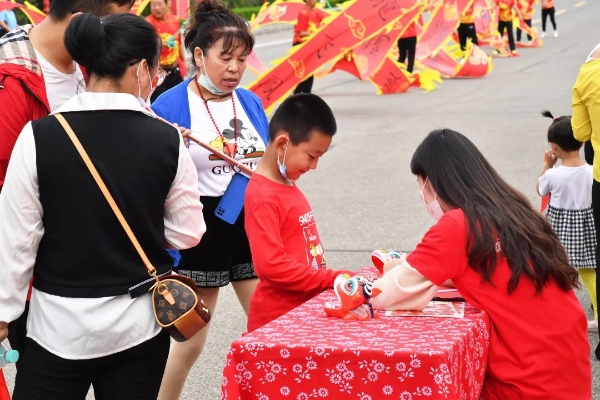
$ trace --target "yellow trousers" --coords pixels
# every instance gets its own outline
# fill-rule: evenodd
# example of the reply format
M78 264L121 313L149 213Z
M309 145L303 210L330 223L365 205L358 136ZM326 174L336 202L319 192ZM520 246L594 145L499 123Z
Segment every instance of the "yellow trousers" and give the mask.
M594 268L582 268L578 269L579 275L587 290L589 294L594 310L594 320L598 320L597 296L596 291L596 273Z

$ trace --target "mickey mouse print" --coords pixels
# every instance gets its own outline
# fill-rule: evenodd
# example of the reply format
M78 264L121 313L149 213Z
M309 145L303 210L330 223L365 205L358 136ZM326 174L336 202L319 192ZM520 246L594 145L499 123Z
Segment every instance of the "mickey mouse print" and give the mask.
M217 102L210 101L207 103L214 121L210 118L202 99L193 93L188 92L191 115L191 133L195 137L216 149L228 153L235 149L234 158L254 171L265 150L265 144L234 93L235 112L232 101L228 100ZM214 154L191 141L189 148L189 152L197 168L201 196L218 197L223 195L233 175L238 169ZM234 130L237 124L237 136Z

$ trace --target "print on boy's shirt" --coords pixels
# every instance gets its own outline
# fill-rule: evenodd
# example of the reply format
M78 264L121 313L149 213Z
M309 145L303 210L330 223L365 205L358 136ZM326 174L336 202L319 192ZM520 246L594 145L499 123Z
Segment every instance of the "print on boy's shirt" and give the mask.
M307 260L308 263L313 269L326 268L326 264L323 247L320 241L314 217L313 211L311 211L299 217L299 223L303 230L303 234L306 242Z
M263 156L264 151L257 148L263 144L257 133L252 130L245 127L243 121L237 118L237 129L238 133L236 142L234 129L236 124L234 119L231 119L229 123L230 128L224 129L222 132L222 137L219 135L209 142L212 147L220 151L224 151L228 144L237 144L236 149L236 154L234 158L239 161L244 159L259 158ZM211 153L208 160L219 161L222 159L216 155Z

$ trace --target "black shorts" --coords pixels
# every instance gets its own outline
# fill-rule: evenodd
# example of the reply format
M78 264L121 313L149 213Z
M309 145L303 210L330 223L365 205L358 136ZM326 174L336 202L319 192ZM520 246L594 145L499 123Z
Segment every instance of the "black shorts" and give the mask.
M204 197L200 199L204 207L203 214L207 229L200 242L196 247L180 251L181 259L176 271L179 274L192 278L199 287L219 287L226 286L231 282L239 281L257 278L254 269L249 245L245 230L243 209L236 222L232 225L216 217L214 213L221 197Z

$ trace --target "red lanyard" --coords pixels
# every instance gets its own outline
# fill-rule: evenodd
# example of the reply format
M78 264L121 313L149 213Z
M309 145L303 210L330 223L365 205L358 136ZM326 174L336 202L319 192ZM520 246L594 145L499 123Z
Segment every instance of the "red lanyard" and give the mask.
M233 110L234 124L234 141L230 144L228 140L224 137L217 125L215 120L210 110L208 105L208 101L204 97L196 76L194 80L199 94L204 104L208 114L217 132L221 139L223 146L223 151L231 157L235 158L237 151L238 127L238 121L237 119L235 102L233 93L231 93L231 98Z

